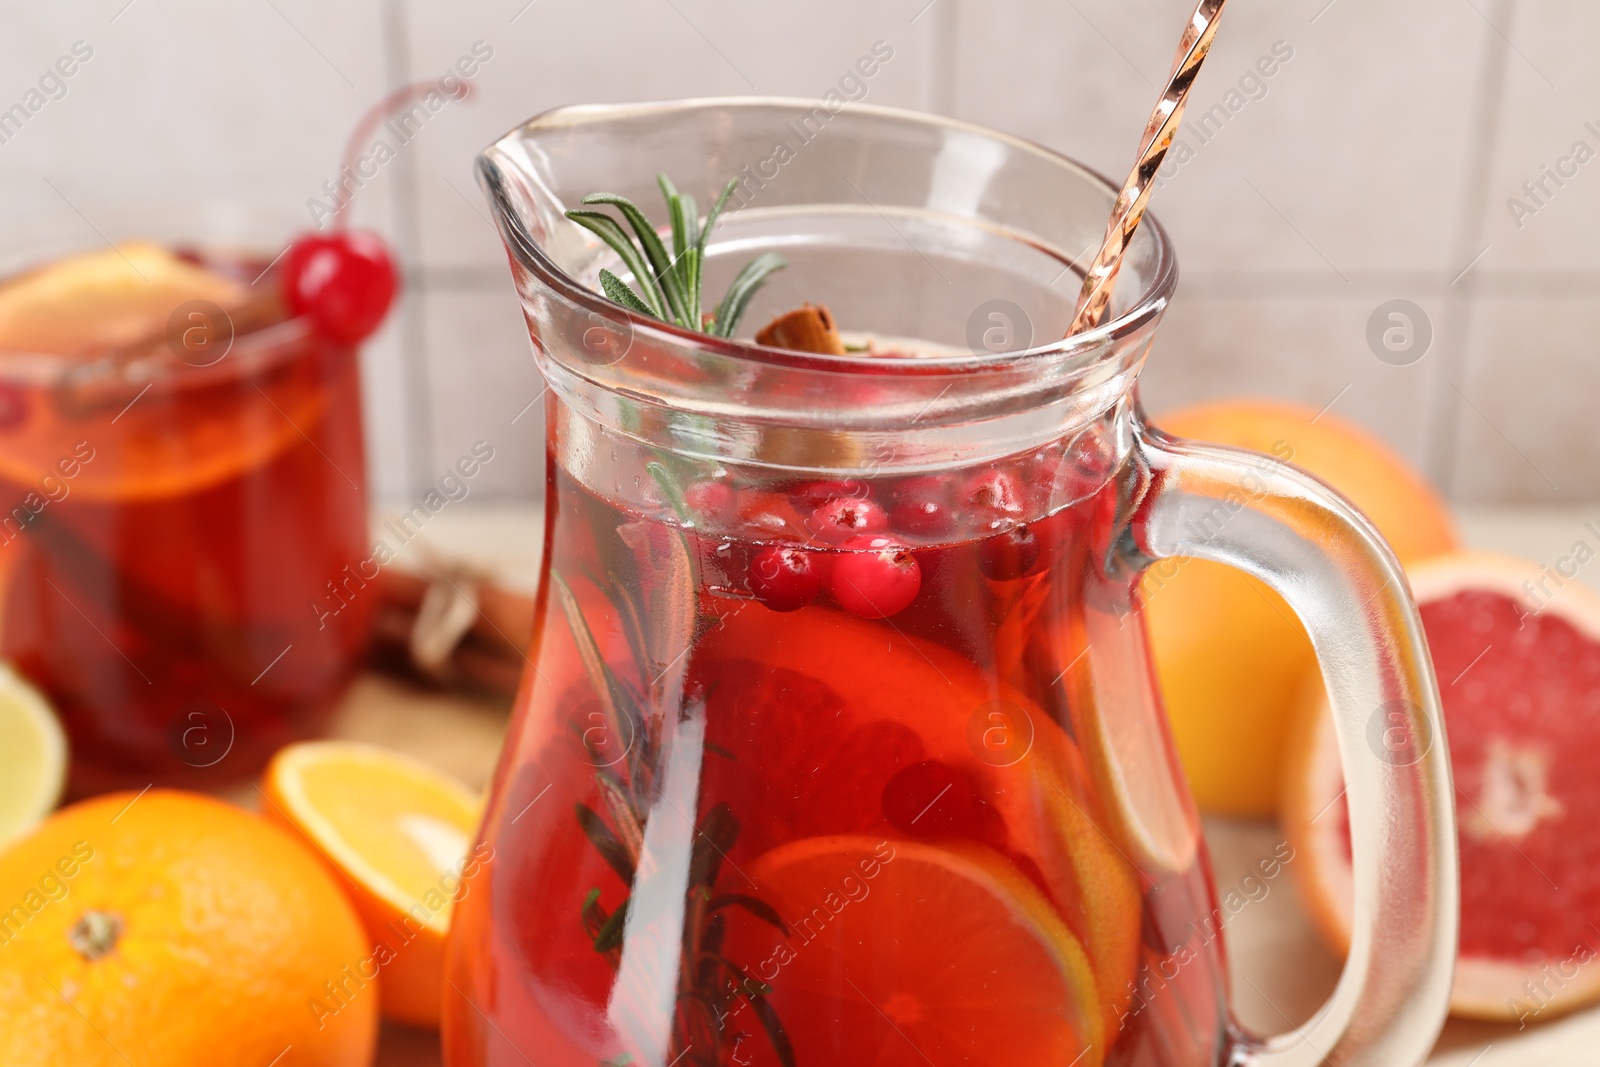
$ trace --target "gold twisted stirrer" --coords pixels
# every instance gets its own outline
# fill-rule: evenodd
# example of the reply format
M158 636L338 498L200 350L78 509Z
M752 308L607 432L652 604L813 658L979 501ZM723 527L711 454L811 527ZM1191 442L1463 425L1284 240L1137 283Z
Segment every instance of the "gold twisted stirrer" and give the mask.
M1143 218L1152 192L1152 181L1163 162L1181 122L1191 88L1211 48L1225 0L1200 0L1180 42L1171 76L1147 124L1137 160L1116 200L1102 247L1084 279L1076 314L1067 336L1098 326L1109 305L1124 253Z

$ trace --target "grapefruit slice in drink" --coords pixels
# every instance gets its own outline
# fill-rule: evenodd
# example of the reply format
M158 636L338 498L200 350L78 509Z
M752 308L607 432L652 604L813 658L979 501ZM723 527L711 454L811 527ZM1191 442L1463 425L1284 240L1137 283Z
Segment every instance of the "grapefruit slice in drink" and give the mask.
M1600 597L1571 580L1516 558L1465 551L1434 558L1409 572L1439 682L1455 780L1462 885L1460 949L1451 1001L1454 1014L1485 1019L1547 1018L1600 998L1600 966L1594 966L1598 936L1589 919L1600 914L1600 836L1584 832L1600 802L1600 781L1591 764L1600 747ZM1332 948L1348 950L1352 893L1348 822L1342 798L1343 780L1332 724L1319 684L1309 702L1291 756L1284 810L1286 829L1303 861L1297 866L1313 917ZM1410 746L1393 758L1412 758Z
M983 1065L1042 1063L1096 1067L1104 1061L1103 1034L1095 980L1083 948L1041 892L1004 857L981 846L944 846L857 836L833 836L796 840L761 857L748 871L758 895L773 906L789 927L788 936L746 915L732 924L728 948L749 963L748 973L772 988L766 1000L788 1034L797 1063L857 1063L891 1067L919 1067L925 1063ZM734 1059L765 1064L778 1062L748 1002L730 1022L755 1055Z

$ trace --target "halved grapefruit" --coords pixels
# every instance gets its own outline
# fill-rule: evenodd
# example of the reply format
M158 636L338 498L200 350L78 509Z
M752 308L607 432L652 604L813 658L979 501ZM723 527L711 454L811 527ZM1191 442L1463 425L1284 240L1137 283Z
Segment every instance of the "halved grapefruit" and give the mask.
M1409 573L1439 680L1455 778L1462 884L1460 949L1451 1003L1455 1015L1488 1019L1547 1018L1600 998L1600 968L1594 965L1600 934L1590 920L1600 914L1600 835L1592 834L1592 813L1600 807L1600 780L1591 764L1600 747L1600 596L1553 570L1506 556L1465 552L1434 558ZM1313 918L1332 947L1343 952L1349 945L1352 887L1343 781L1332 725L1319 684L1308 703L1290 758L1283 813L1286 830L1304 860L1297 866ZM1594 554L1576 546L1568 571Z
M757 893L778 911L790 928L787 937L771 926L751 921L736 924L728 947L751 962L751 972L771 987L768 1001L793 1043L795 1062L894 1065L1050 1063L1096 1067L1104 1061L1103 1029L1093 971L1081 945L1038 889L1003 856L982 846L940 845L853 836L832 836L797 840L761 857L748 871Z

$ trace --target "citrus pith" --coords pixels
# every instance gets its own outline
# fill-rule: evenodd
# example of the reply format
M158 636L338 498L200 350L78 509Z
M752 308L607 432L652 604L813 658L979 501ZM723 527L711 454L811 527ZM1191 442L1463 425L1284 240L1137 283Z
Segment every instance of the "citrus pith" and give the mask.
M383 969L382 1002L384 1016L416 1026L435 1027L439 1021L443 948L455 899L468 863L477 868L469 851L479 815L479 800L467 787L420 762L372 745L325 741L294 744L281 751L268 767L263 784L267 815L297 831L332 865L350 893Z
M1440 686L1455 782L1461 877L1461 933L1451 1008L1456 1015L1489 1019L1548 1018L1600 999L1600 968L1594 967L1596 937L1586 918L1600 913L1600 839L1590 832L1586 817L1600 805L1600 787L1589 758L1600 749L1600 596L1546 568L1503 556L1465 551L1436 558L1410 571ZM1343 777L1326 702L1319 691L1310 695L1298 726L1282 813L1287 832L1304 860L1296 865L1311 913L1330 946L1341 952L1349 946L1352 891L1347 811L1341 800ZM1414 748L1400 747L1393 758L1411 759Z

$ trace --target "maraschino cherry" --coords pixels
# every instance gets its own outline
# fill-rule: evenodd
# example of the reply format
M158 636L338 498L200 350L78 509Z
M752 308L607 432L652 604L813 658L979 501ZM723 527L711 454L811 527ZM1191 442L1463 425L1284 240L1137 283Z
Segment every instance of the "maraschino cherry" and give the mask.
M345 197L334 212L330 232L304 234L295 239L284 258L280 271L285 302L291 314L307 316L321 335L339 344L353 344L367 337L381 324L399 288L398 271L385 241L375 233L345 228L351 198ZM384 97L360 119L347 142L340 170L341 181L352 172L361 147L372 135L378 125L399 109L432 92L441 91L437 80L406 85ZM462 82L458 100L471 95L470 83Z
M330 234L306 234L296 239L282 262L285 303L293 315L307 315L321 335L340 344L353 344L370 335L384 319L398 288L398 275L385 243L378 235L362 230L337 230Z

